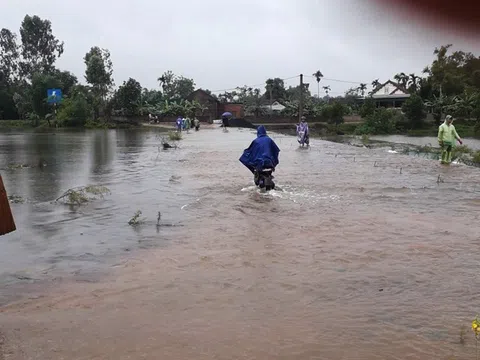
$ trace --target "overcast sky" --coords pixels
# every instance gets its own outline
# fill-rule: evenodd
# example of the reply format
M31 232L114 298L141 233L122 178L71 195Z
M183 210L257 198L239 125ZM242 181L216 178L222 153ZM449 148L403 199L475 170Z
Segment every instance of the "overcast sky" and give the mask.
M304 73L306 82L311 82L311 91L316 91L316 84L311 75L320 68L326 78L369 83L376 78L384 82L399 72L418 73L432 61L434 47L453 42L457 48L478 53L479 47L474 39L452 35L449 31L452 27L446 24L441 31L420 26L407 16L396 11L386 12L373 6L365 0L236 0L137 0L133 1L73 0L52 2L36 0L1 0L0 25L18 33L22 19L27 13L51 20L54 34L65 43L65 52L57 63L58 67L71 71L82 81L85 68L82 57L94 45L111 50L116 85L132 77L148 88L158 88L157 78L166 70L194 79L197 87L219 90L245 85L262 87L268 77L288 78ZM323 80L321 85L331 85L333 95L339 95L354 84ZM298 78L286 81L287 85L298 85Z

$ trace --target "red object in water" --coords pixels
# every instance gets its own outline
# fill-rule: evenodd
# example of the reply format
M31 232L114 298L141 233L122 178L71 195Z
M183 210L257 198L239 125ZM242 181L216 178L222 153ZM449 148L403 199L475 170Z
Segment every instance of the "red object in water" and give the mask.
M12 232L16 230L15 224L11 210L8 197L3 183L1 175L0 176L0 235L4 235L8 233Z
M373 0L377 3L383 6L400 6L414 15L421 15L435 21L436 25L440 26L441 23L448 23L449 26L455 25L458 29L480 32L480 1L476 0L458 0L454 1L448 0Z

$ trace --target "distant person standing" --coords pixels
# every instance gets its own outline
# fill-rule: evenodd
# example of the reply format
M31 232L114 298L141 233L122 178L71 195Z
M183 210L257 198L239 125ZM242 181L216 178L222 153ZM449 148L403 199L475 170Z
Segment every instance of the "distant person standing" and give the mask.
M455 128L453 124L452 125L453 119L452 115L447 115L443 124L439 126L438 137L438 141L441 148L441 164L450 164L452 159L452 149L455 145L455 140L458 140L459 144L463 144L462 140L457 133Z
M176 123L177 131L180 132L182 131L182 118L179 116L176 121Z
M309 128L305 116L301 116L301 121L297 126L297 141L303 146L304 144L308 146L309 146Z
M199 130L200 124L199 120L196 118L195 118L193 122L196 132L197 131Z

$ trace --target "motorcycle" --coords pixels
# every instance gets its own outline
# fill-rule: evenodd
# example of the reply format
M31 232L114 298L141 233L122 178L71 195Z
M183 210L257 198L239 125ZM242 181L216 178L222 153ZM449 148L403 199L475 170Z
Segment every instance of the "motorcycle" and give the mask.
M257 170L254 171L254 179L255 185L259 187L260 189L264 189L268 191L275 189L274 177L272 174L275 170L271 168L266 168L259 171Z

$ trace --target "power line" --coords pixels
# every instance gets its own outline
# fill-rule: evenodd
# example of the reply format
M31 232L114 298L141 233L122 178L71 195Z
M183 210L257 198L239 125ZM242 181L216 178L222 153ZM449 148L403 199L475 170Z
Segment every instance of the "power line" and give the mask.
M237 90L241 87L239 86L237 86L237 87L225 89L215 90L211 90L212 93L222 92L229 91ZM245 86L253 88L260 86L265 85L265 82L262 83L253 85L243 85ZM290 80L296 78L297 78L301 75L297 75L293 76L281 79L283 81Z
M324 81L328 81L335 82L351 84L359 85L362 84L361 82L351 81L322 77L321 79ZM230 91L237 90L242 86L235 86L237 87L223 89L211 90L212 93L216 93ZM249 87L254 88L265 85L265 82L264 82L252 85L243 85ZM292 79L298 78L301 76L299 75L289 77L280 79L283 81L291 80ZM303 75L306 77L312 78L316 78L315 76L309 75Z
M356 84L363 84L360 82L350 81L335 79L327 78L323 77L320 79L327 81L339 82L343 83ZM315 76L307 75L308 76L311 78L316 78Z

